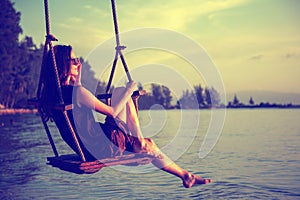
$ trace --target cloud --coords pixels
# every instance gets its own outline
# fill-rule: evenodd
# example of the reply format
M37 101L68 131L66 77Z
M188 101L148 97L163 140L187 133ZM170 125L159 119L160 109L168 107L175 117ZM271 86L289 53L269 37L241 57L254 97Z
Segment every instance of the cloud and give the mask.
M90 5L88 4L87 4L82 7L89 11L90 12L95 14L98 15L96 16L100 18L109 17L109 12L106 10L100 9L99 7Z
M260 54L253 56L248 59L250 60L259 60L263 59L264 55Z
M249 58L251 60L260 60L265 56L261 54L257 55L255 55Z
M78 24L80 24L85 20L81 19L83 18L75 17L74 16L69 18L64 22L62 23L58 23L58 27L59 25L60 27L69 29L73 27L78 26Z
M119 6L118 12L122 12L122 16L127 19L127 23L142 26L155 26L157 27L162 26L168 28L180 30L185 28L186 24L189 22L197 20L200 17L208 15L222 10L231 8L242 5L250 1L248 0L219 0L207 1L191 0L187 1L177 0L168 1L168 3L160 1L156 1L150 2L142 1L142 3L130 3Z
M285 56L286 60L287 59L300 58L300 54L296 53L286 53Z

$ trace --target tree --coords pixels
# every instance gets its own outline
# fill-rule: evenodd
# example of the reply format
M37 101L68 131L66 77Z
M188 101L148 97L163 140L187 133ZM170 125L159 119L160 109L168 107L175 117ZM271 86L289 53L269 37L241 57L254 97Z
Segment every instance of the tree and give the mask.
M197 100L198 100L199 108L204 106L205 103L204 102L203 92L204 90L201 85L201 84L194 86L194 89Z
M156 84L151 84L152 91L152 95L154 99L156 104L164 105L163 104L164 102L162 93L160 85Z
M21 14L14 9L13 4L8 0L1 0L0 3L1 10L0 13L0 44L1 42L0 49L0 58L1 62L0 67L0 103L7 107L11 107L15 104L10 93L15 87L19 88L19 83L15 82L16 78L12 72L14 67L18 64L19 48L18 38L20 33L22 33L22 30L19 24L20 22L20 18Z
M233 105L237 106L237 104L238 106L240 102L239 99L238 99L236 94L235 93L233 101Z
M183 92L182 97L178 100L177 105L178 108L185 109L199 109L199 104L195 94L193 91L186 90L184 91Z
M251 97L250 96L249 103L251 106L255 104L253 98Z
M0 57L1 61L0 66L0 104L3 104L5 107L10 108L26 107L28 98L35 96L36 88L37 88L43 52L43 47L41 44L40 48L37 48L31 37L25 36L23 40L19 41L19 35L23 32L19 24L20 22L21 13L17 12L14 8L12 3L8 0L2 0L0 3L1 8L0 17L1 24L0 25Z
M218 92L212 87L210 88L206 88L205 91L205 100L208 107L217 106L220 104L220 96Z
M82 65L82 73L81 77L82 85L86 88L92 92L95 92L96 95L100 94L104 94L106 91L106 82L100 80L95 77L95 73L91 65L82 58L80 58ZM113 86L111 86L111 90L113 90Z
M170 89L169 88L165 86L161 86L162 90L163 100L163 106L168 109L169 108L171 107L171 102L172 98Z
M26 36L19 44L18 63L13 68L12 74L14 77L12 84L13 84L12 91L10 91L10 95L12 95L12 100L13 98L15 102L12 107L22 107L26 106L28 98L35 96L36 89L37 89L39 73L40 73L41 62L43 53L43 45L39 50L35 45L31 37Z
M159 104L166 108L170 108L171 104L172 96L171 97L171 92L168 87L159 85L157 84L151 84L152 90L152 95L156 104Z
M156 104L154 96L152 94L148 94L147 92L147 94L140 97L138 103L139 110L146 110L152 108L150 107L154 105L155 104Z

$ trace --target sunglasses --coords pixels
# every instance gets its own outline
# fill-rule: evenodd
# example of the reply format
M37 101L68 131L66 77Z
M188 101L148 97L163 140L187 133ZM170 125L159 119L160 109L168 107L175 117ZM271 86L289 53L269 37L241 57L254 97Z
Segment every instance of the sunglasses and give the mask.
M80 58L71 58L70 60L73 65L78 65L80 62Z

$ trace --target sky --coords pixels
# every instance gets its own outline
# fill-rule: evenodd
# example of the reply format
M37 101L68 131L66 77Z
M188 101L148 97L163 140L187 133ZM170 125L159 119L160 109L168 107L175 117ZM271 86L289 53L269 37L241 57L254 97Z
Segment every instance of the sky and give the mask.
M249 90L300 93L300 15L298 11L300 7L300 1L295 0L169 0L116 0L119 29L121 33L143 28L154 28L171 30L188 38L195 42L204 49L213 62L227 93ZM71 44L77 55L86 58L100 44L114 37L114 32L111 11L110 0L49 0L51 31L59 40L60 44ZM23 30L23 35L31 36L36 44L44 43L45 34L44 9L43 1L29 0L13 0L15 9L21 13L21 26ZM128 59L129 67L139 65L146 66L153 62L159 66L169 66L165 69L173 68L180 69L179 73L184 74L185 79L190 79L192 84L200 82L206 77L196 76L191 67L184 67L189 62L181 58L174 58L173 61L165 62L168 57L172 57L171 53L146 49L146 50L125 55ZM165 72L160 73L159 68L154 72L158 76ZM169 41L170 44L178 41ZM190 50L187 46L186 51Z

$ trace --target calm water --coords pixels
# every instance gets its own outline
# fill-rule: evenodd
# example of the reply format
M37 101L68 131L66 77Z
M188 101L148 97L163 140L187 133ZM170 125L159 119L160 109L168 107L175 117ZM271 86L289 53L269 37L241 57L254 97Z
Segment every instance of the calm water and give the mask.
M186 189L182 187L179 179L159 170L153 170L150 166L145 166L145 172L141 173L143 167L123 168L105 168L96 174L88 175L78 175L61 171L46 164L46 157L53 155L49 145L39 117L34 115L0 116L0 122L5 124L0 129L1 138L0 143L0 199L149 199L267 199L300 199L300 109L296 110L228 110L223 130L218 142L211 152L203 160L198 157L200 147L207 129L210 118L210 111L201 111L200 127L191 145L176 162L181 166L204 177L211 177L215 183ZM179 111L156 111L152 113L154 123L166 120L159 134L149 135L154 138L159 147L165 147L175 136L178 122L180 118ZM185 124L186 135L182 140L182 146L186 144L185 140L191 140L194 125ZM142 111L140 115L142 125L155 129L149 122L148 112ZM57 142L60 153L66 153L70 151L60 139L56 132L54 136ZM191 119L196 115L197 111L185 111ZM11 119L15 121L10 125ZM176 151L181 150L180 145Z

